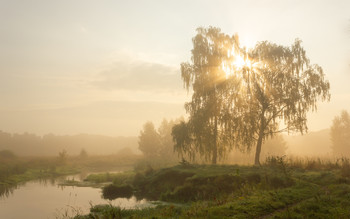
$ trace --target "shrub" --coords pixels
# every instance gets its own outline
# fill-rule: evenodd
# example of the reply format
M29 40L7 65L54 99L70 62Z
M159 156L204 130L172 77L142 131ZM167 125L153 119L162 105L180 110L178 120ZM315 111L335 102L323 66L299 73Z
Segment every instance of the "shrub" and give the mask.
M122 216L123 210L119 207L115 207L111 205L95 205L90 208L90 212L91 212L89 216L91 216L88 218L108 218L119 219L123 218L123 214ZM99 216L103 215L103 217L101 217ZM78 218L77 216L76 218Z
M252 184L256 184L261 182L261 178L260 174L256 173L252 173L250 174L245 177L248 183Z
M16 158L16 155L10 150L1 150L0 153L0 159L8 159L8 160Z
M102 191L103 195L103 198L111 200L118 198L131 198L131 197L133 194L133 188L129 185L117 185L111 184L109 185L104 187Z
M349 158L343 157L339 160L341 160L341 167L340 169L342 178L343 177L350 177L350 162Z

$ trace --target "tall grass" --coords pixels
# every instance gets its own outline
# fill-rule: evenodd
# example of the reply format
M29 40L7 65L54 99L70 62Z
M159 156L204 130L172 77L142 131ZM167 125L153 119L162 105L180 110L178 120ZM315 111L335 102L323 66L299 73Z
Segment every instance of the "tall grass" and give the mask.
M282 163L290 168L298 169L313 170L331 170L347 168L348 165L350 165L349 158L345 157L332 157L328 156L322 157L311 157L303 156L305 157L289 155L291 156L270 156L266 158L265 164L269 165L273 165L275 164Z

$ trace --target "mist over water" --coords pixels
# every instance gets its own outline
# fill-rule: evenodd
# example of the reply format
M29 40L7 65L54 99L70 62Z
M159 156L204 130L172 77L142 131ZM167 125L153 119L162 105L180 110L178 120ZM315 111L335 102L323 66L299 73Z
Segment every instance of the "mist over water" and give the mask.
M171 1L37 1L1 0L0 8L0 218L135 218L151 217L158 218L223 218L235 216L240 218L350 218L350 24L350 1L281 1L275 0Z
M62 218L66 213L70 216L74 216L78 214L85 214L89 213L91 205L104 204L110 204L127 209L132 208L141 208L153 205L144 200L138 200L134 197L128 198L119 198L112 200L107 200L102 198L101 189L89 187L83 187L65 186L59 185L67 180L79 180L81 175L79 173L78 175L74 175L56 178L30 181L15 186L4 193L0 194L0 218L8 218L8 217L16 219L27 218Z

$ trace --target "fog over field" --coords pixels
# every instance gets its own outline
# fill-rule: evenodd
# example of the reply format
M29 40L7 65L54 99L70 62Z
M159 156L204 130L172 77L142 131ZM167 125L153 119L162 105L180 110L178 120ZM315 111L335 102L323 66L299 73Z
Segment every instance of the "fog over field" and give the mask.
M335 4L331 1L222 1L218 4L208 1L183 1L169 2L157 1L150 4L141 1L113 2L59 1L54 2L40 1L13 1L1 1L0 6L1 39L0 44L0 130L12 133L22 133L26 132L42 135L50 133L68 135L84 133L114 136L138 136L141 125L150 120L159 124L163 118L174 119L186 114L182 104L192 96L183 89L180 73L180 63L190 59L191 41L197 27L218 26L226 33L239 35L242 44L251 48L256 42L266 40L287 46L297 38L301 39L311 61L321 66L330 82L332 97L330 101L318 104L318 112L308 114L308 124L310 131L317 131L329 128L334 117L344 110L350 110L348 102L350 95L348 84L350 80L350 53L348 1L339 1ZM194 9L201 4L201 10Z
M190 0L154 0L150 1L136 0L56 0L0 0L0 218L53 218L57 219L128 218L350 218L350 0Z

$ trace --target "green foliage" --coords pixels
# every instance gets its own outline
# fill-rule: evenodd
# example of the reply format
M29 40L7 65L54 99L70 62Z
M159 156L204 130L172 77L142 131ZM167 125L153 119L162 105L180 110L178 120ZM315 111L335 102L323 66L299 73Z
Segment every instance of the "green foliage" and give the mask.
M182 118L175 120L171 120L169 121L165 119L164 118L158 129L159 137L160 137L161 147L159 152L159 156L168 160L174 161L177 160L177 157L175 153L174 152L174 142L171 133L172 133L172 129L176 122L183 120L182 119Z
M341 163L341 169L340 167L341 175L344 177L350 177L350 159L348 158L343 157L343 158L340 159Z
M117 185L130 184L131 184L135 175L135 173L126 171L127 172L116 173L112 173L106 172L108 173L92 174L89 175L83 180L88 182L99 183L112 182Z
M27 171L27 167L24 165L20 164L16 164L2 163L4 164L0 164L0 182L2 182L6 180L11 176L16 175L23 174Z
M173 166L177 164L177 160L172 160L171 158L167 159L167 157L162 157L158 156L160 157L153 157L153 159L145 157L141 159L138 160L134 165L134 170L137 172L142 172L149 171L153 169L155 170L163 168L165 168Z
M156 130L152 122L148 122L144 125L143 129L140 134L139 139L139 149L143 152L144 156L143 158L138 160L134 165L134 170L137 172L142 172L148 169L158 169L175 165L179 161L178 157L174 151L174 142L171 134L174 123L182 119L175 120L177 121L163 119L163 120L158 129Z
M125 156L117 155L112 155L108 156L90 156L85 159L77 159L77 157L67 157L64 163L60 162L56 157L17 157L14 159L0 159L0 185L6 185L14 186L18 183L30 180L43 178L54 177L62 175L73 174L83 171L94 171L109 170L113 171L117 170L119 171L131 168L140 157L136 155ZM124 173L113 174L101 174L96 176L92 175L88 177L89 182L96 183L108 181L109 182L113 182L118 185L124 183L128 184L132 182L135 173L131 172L122 172Z
M182 160L178 163L184 168L191 167L191 164L184 158L182 158Z
M241 73L243 77L243 86L244 114L237 123L246 126L248 120L248 127L250 128L247 133L243 132L240 136L243 144L247 143L248 146L257 145L255 164L260 164L259 160L261 145L265 139L272 136L281 131L297 131L302 133L307 131L306 114L309 110L316 110L317 99L329 100L330 96L329 91L329 82L324 79L324 74L322 68L317 65L311 65L305 51L301 45L301 41L297 40L289 47L281 46L266 41L258 43L254 48L245 52L244 55L249 60L250 65L242 68ZM280 130L278 126L282 119L285 125L284 129ZM239 133L243 131L239 128L235 130Z
M285 178L290 178L290 170L287 163L286 158L286 156L270 156L266 158L266 160L265 165L276 168L280 169L282 173L287 177Z
M159 208L145 208L141 211L137 209L124 209L117 206L117 207L113 206L110 204L107 204L103 205L99 205L91 206L89 214L84 216L85 215L77 215L72 218L77 219L111 219L134 218L140 219L147 218L153 218L151 219L159 218L163 218L167 216L174 215L174 211L173 210L168 208L169 207ZM159 216L160 217L154 216L150 216L155 214L156 212Z
M90 210L91 214L89 216L94 219L95 218L101 218L98 216L99 214L103 215L103 219L104 218L122 219L123 217L123 213L122 215L123 210L122 209L118 207L114 207L111 205L95 205L97 206L93 206Z
M222 176L202 177L194 177L187 179L185 183L176 187L173 192L165 193L161 198L164 200L171 201L184 202L202 200L207 200L214 199L218 197L223 196L223 194L230 194L240 189L244 182L244 180L242 177L231 175L220 175Z
M258 169L250 167L240 167L238 170L236 166L212 166L194 165L186 166L180 165L178 166L154 171L149 174L136 173L133 184L138 197L145 197L151 199L161 199L165 201L188 202L188 201L209 200L233 193L238 194L244 194L248 188L257 186L268 189L273 188L283 188L293 185L294 181L282 171L270 168L268 169Z
M144 124L143 129L140 133L139 138L139 148L143 153L146 156L157 156L159 152L160 148L160 142L159 135L155 129L154 125L152 122L148 122Z
M153 198L160 198L164 200L183 203L181 204L159 202L155 208L135 209L123 209L117 206L105 205L92 206L90 215L75 217L79 218L160 218L348 218L350 214L350 185L349 176L342 175L341 169L344 163L344 169L349 167L346 159L336 161L338 165L333 164L333 169L328 170L324 169L331 166L325 161L321 162L322 166L318 164L314 166L321 169L308 170L294 166L292 161L286 157L270 157L265 165L259 166L192 165L188 167L180 166L153 171L147 174L143 173L136 174L134 180L134 190L142 188L154 194L158 194ZM284 172L284 168L293 169L287 176ZM307 165L306 158L301 164ZM317 159L313 160L318 163Z
M238 91L239 87L232 85L231 81L226 80L225 66L230 66L229 53L236 48L236 40L225 34L218 28L211 27L207 29L203 28L197 28L197 34L193 39L193 45L191 63L181 63L181 74L186 90L193 89L192 100L185 104L186 112L190 115L188 123L183 122L173 128L173 135L176 147L174 148L180 153L189 154L191 159L194 160L196 153L215 164L218 158L222 158L227 152L230 138L226 136L224 130L226 126L226 116L225 105L228 100L228 93L230 93L230 98L234 98Z
M167 168L156 171L149 174L145 173L139 173L135 176L134 180L133 185L137 191L137 197L145 197L154 200L159 199L163 193L174 190L178 185L182 185L188 177L194 176L194 173L184 172L175 170L171 168Z
M320 66L311 63L298 39L289 47L279 45L265 41L257 43L255 47L251 49L242 48L239 43L238 36L229 36L221 32L219 28L197 28L197 35L193 38L192 63L181 63L181 74L185 87L193 89L192 101L185 104L185 108L189 116L188 122L180 124L173 129L173 135L177 151L187 153L193 158L196 153L215 164L217 157L222 157L234 146L248 150L256 145L255 164L260 166L260 159L261 147L264 141L283 131L295 131L303 133L307 131L306 115L308 111L317 109L317 103L319 99L323 101L330 99L329 82L325 80L323 71ZM279 129L279 124L283 120L285 129Z
M128 185L118 185L112 184L105 186L102 191L103 197L103 198L111 200L118 198L131 198L131 197L133 194L133 190L132 186Z
M148 162L150 166L151 165L163 162L164 163L170 162L175 163L178 159L174 151L174 144L173 139L171 134L175 121L172 120L168 121L164 118L162 122L157 131L152 122L145 123L143 129L140 133L139 138L139 148L145 156L144 162Z

